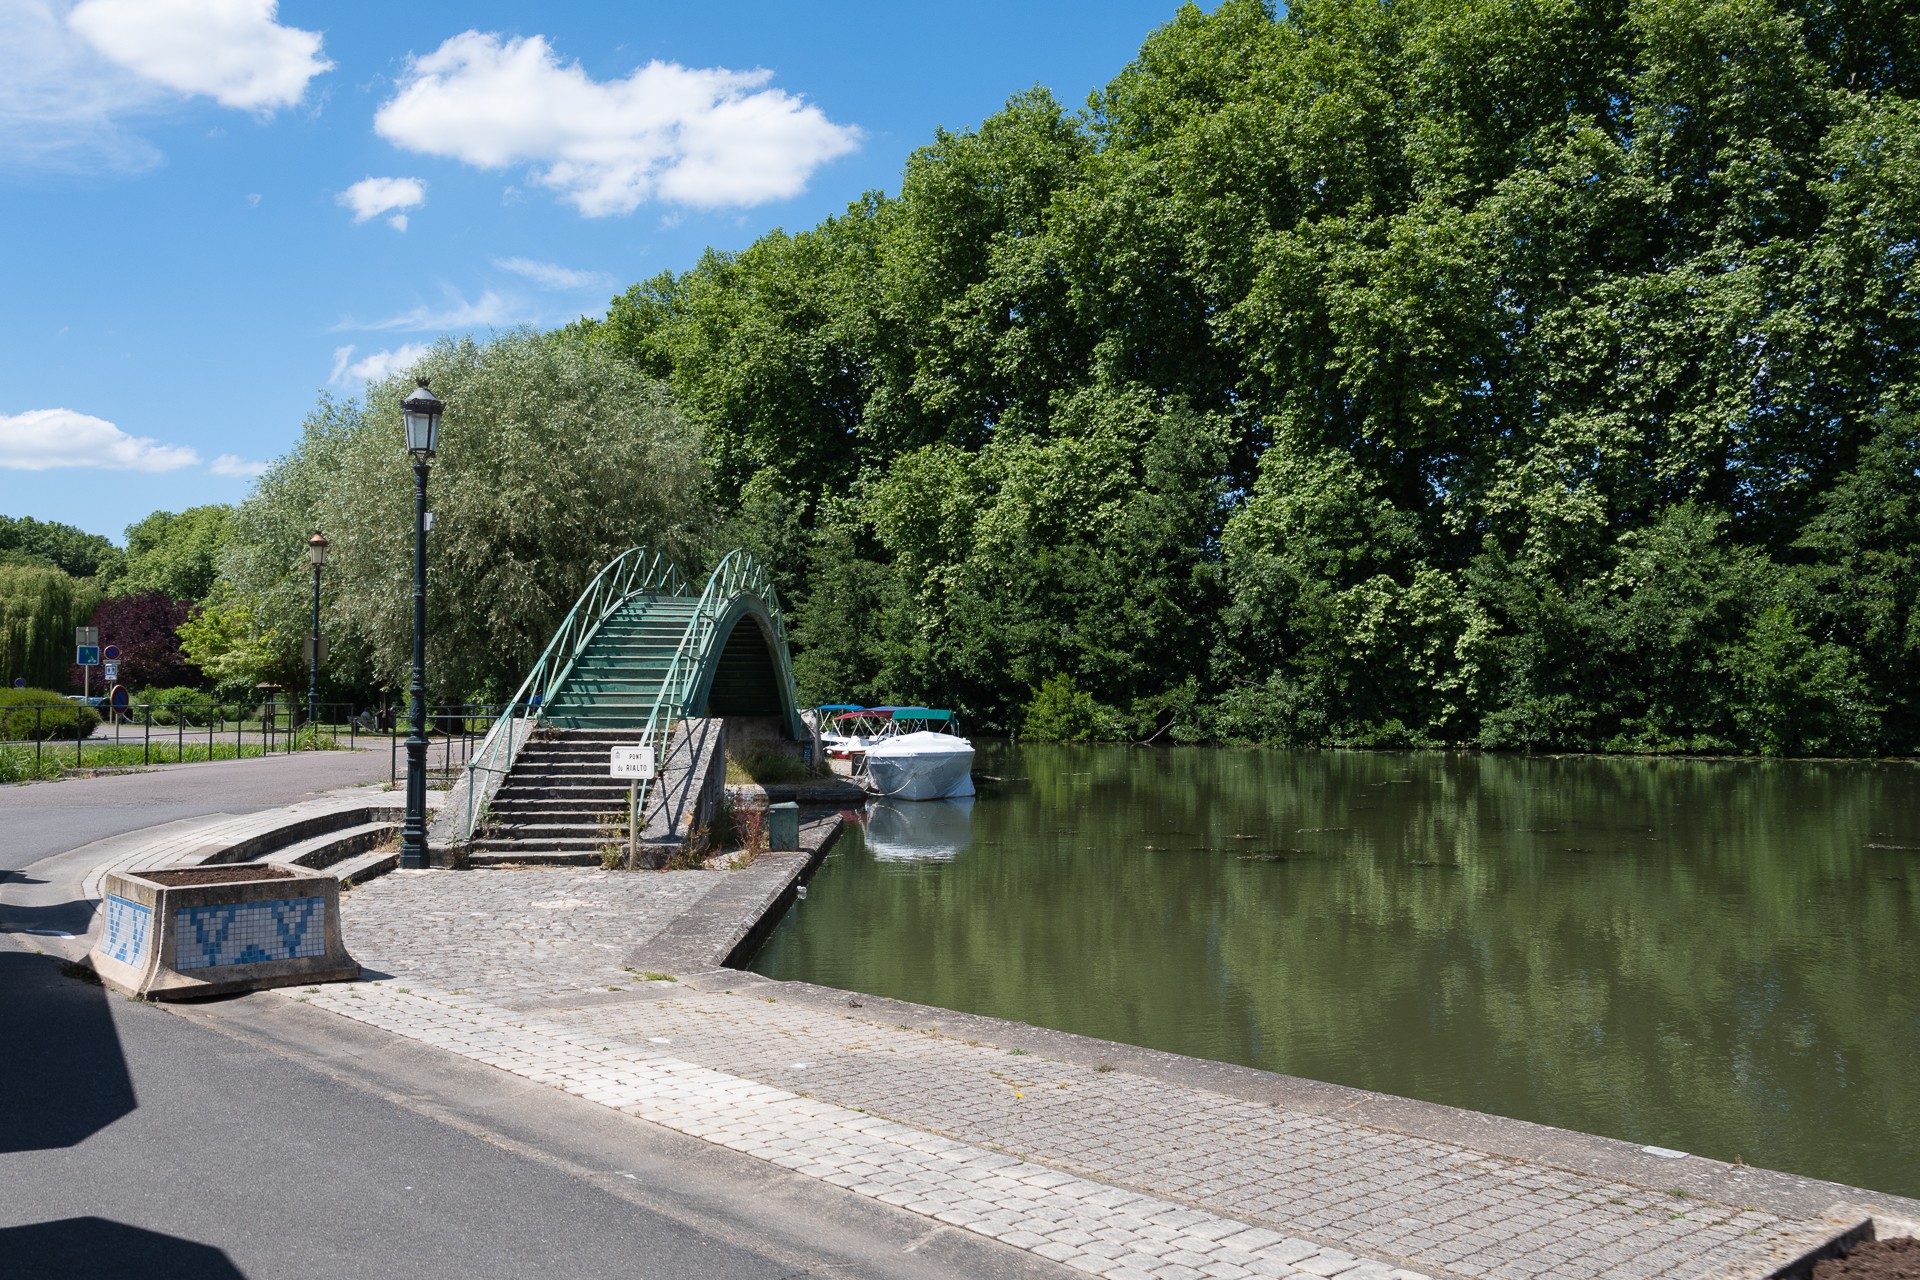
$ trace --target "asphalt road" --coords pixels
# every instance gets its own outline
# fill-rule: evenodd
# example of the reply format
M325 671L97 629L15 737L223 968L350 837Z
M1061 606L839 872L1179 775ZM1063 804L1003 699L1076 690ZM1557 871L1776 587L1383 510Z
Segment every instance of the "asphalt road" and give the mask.
M708 1236L681 1223L637 1208L557 1170L155 1007L117 998L60 973L53 958L0 952L0 999L13 1029L0 1043L0 1159L0 1271L11 1277L141 1274L193 1277L591 1276L770 1277L796 1274L789 1262Z
M243 814L288 804L312 795L355 784L387 780L390 770L389 752L380 750L318 752L231 761L164 766L143 772L0 786L0 870L20 870L41 859L100 839L188 817L220 813Z

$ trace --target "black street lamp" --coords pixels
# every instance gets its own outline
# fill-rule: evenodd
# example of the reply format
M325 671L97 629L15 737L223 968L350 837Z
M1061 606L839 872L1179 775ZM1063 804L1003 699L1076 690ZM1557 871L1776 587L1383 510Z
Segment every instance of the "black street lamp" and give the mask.
M309 540L308 549L313 572L312 623L309 654L310 676L307 718L310 734L317 734L316 724L317 688L318 668L324 660L323 642L320 634L321 574L326 558L329 541L317 531Z
M428 377L417 378L417 389L402 402L407 451L413 456L416 481L413 645L411 695L411 731L406 743L407 761L406 809L399 866L405 869L426 869L429 865L425 798L427 757L425 682L427 484L431 460L435 454L443 402L430 392Z

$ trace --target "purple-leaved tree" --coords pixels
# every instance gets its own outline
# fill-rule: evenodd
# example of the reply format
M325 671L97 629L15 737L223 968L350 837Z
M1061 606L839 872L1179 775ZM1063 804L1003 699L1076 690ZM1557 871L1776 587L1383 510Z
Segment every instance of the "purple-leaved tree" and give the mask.
M98 628L101 646L117 645L121 651L118 683L136 695L145 689L199 685L201 670L184 659L176 632L192 608L191 602L175 601L162 592L105 598L96 609L90 624ZM76 665L70 668L71 686L76 689L82 688L82 669ZM92 682L95 694L104 693L101 669L94 669Z

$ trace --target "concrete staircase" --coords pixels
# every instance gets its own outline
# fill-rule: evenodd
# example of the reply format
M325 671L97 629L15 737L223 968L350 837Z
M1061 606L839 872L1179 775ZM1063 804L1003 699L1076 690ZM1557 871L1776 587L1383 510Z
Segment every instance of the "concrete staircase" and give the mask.
M609 776L610 752L616 746L640 744L643 734L637 730L544 728L523 745L513 767L489 803L485 823L465 850L468 866L514 863L595 865L608 845L625 843L629 783ZM719 719L684 719L676 725L654 781L646 786L640 822L638 864L658 867L708 830L725 791L725 724Z
M542 730L522 746L512 769L488 805L486 824L476 832L467 856L471 866L523 861L596 865L611 835L603 830L603 819L624 833L627 818L628 782L608 776L612 747L640 745L640 729L575 728Z

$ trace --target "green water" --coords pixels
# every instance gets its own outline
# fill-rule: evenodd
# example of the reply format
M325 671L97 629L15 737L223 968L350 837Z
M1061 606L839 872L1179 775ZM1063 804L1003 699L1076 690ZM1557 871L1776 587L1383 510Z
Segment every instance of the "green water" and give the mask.
M870 992L1897 1192L1920 1196L1920 768L1905 764L1562 759L1472 755L1050 747L981 743L977 771L1022 781L984 788L979 800L878 808L846 835L752 965L760 973Z

